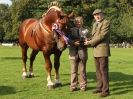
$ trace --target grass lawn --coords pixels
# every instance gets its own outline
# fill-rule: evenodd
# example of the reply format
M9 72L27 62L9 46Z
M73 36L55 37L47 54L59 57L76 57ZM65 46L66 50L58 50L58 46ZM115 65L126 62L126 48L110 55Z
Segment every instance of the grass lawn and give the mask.
M61 57L60 78L62 82L62 87L51 90L48 90L46 86L47 84L47 80L46 82L47 75L46 71L44 67L44 63L45 63L41 52L38 54L34 63L34 70L35 78L30 79L30 78L23 80L21 76L22 72L22 68L21 51L20 47L15 46L13 47L6 47L0 46L0 99L99 99L99 95L95 95L91 92L95 89L96 85L95 72L95 68L92 54L92 50L90 47L88 50L88 56L89 58L87 64L87 73L88 85L88 89L85 93L79 90L75 92L70 92L69 88L70 78L70 66L68 56L68 50L64 51ZM109 72L110 78L110 91L111 95L103 99L133 99L133 50L131 47L130 49L112 48L111 51L112 55L110 58L110 68L109 66L110 74ZM52 71L52 75L54 75L54 68ZM29 50L28 54L30 55L31 50ZM27 65L29 65L29 60L28 58ZM53 60L53 56L52 55L51 60Z

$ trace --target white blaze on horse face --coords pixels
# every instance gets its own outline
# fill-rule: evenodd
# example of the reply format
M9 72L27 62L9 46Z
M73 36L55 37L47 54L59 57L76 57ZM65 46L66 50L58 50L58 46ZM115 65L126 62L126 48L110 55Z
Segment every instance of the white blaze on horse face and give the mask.
M63 51L65 47L65 42L60 39L62 38L59 38L57 44L57 48L61 51Z
M60 49L58 50L63 51L65 47L65 43L64 45L65 42L60 38L62 37L58 37L61 35L57 36L59 35L55 32L54 33L54 37L57 44L57 49Z

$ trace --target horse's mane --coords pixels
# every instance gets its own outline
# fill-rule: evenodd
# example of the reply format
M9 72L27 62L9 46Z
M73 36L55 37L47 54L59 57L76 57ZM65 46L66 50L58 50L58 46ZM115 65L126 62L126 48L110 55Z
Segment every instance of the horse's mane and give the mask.
M54 9L60 12L61 12L61 8L60 8L57 6L52 6L41 16L45 16L51 9Z
M57 6L51 6L48 10L47 12L53 8L56 10L60 11L61 13L61 8L60 8Z

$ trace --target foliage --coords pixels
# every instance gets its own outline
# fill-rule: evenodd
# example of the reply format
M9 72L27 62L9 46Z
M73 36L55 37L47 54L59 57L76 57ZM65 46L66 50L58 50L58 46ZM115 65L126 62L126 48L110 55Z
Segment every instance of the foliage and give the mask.
M83 16L84 20L85 27L86 27L91 31L93 20L92 12L97 8L99 8L103 9L106 15L107 19L109 19L111 23L111 41L114 42L124 42L122 41L132 42L133 38L133 31L132 27L133 17L133 0L57 0L65 13L68 13L72 11L74 12L75 16L79 16L77 15ZM4 8L2 11L9 14L7 14L3 15L0 21L2 23L0 26L0 33L1 31L0 38L2 40L14 40L18 39L18 30L20 23L24 20L28 18L37 18L37 19L41 18L41 15L47 10L49 5L53 0L12 0L12 4L10 7L6 5L5 4L7 10L5 12ZM8 18L9 19L5 19L7 16ZM4 17L4 21L3 18L3 16ZM2 9L1 6L0 7Z
M3 41L5 36L6 36L6 34L10 29L11 31L11 27L9 26L11 26L10 21L11 23L11 19L10 15L11 15L9 10L9 6L8 5L0 4L0 42L2 42Z

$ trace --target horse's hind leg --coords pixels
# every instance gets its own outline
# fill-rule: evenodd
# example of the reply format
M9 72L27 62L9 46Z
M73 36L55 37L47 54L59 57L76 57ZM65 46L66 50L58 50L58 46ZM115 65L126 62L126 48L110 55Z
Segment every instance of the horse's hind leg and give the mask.
M21 46L22 50L22 54L23 66L23 70L22 77L25 78L27 77L27 70L26 66L27 56L27 52L28 48L27 44L23 44L23 46Z
M32 52L30 56L30 62L29 73L29 77L34 77L33 70L33 63L37 54L38 54L38 51L32 50Z

